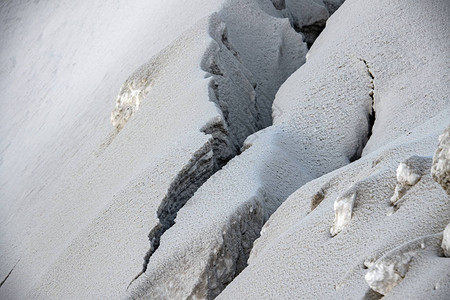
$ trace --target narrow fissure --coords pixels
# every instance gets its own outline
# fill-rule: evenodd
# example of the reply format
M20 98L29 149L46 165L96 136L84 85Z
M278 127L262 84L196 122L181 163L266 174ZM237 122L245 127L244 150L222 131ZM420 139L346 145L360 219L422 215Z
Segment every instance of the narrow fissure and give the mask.
M20 260L21 259L19 259L12 268L6 276L2 281L0 284L0 288L1 288L10 276Z
M362 59L360 60L364 62L368 73L371 79L370 84L370 88L369 97L370 95L372 101L371 110L368 117L368 132L367 141L371 137L373 128L375 121L376 117L376 113L374 107L374 96L375 88L374 83L375 77L369 65L366 60Z
M224 166L235 154L231 152L227 136L222 123L217 122L201 130L206 134L210 134L212 137L209 142L196 152L185 167L179 172L177 176L171 184L166 195L159 206L157 213L159 224L151 230L148 236L150 244L150 247L145 256L142 270L134 277L127 287L127 290L133 282L146 272L152 254L159 248L161 236L170 228L175 224L175 219L178 212L194 194L210 177Z
M230 106L233 99L223 98L225 93L221 90L221 83L225 85L231 83L244 93L250 94L250 103L254 96L256 84L249 77L248 70L241 71L240 78L247 86L248 91L234 82L220 66L221 58L219 54L229 54L228 58L237 65L241 64L238 51L234 48L228 40L228 31L221 21L218 25L212 22L211 34L216 43L207 52L201 66L204 71L212 75L209 84L209 98L211 102L215 103L221 112L221 120L217 120L201 129L202 132L212 137L209 142L196 152L185 167L180 171L170 186L157 212L159 223L149 234L150 247L144 258L143 268L130 283L127 288L146 271L151 257L159 247L161 236L175 224L175 219L178 212L194 194L210 177L224 166L234 157L240 154L240 149L246 137L260 129L256 126L237 131L230 120L230 113L235 113ZM248 110L246 118L255 119L253 110ZM242 131L246 131L244 138L240 137ZM241 121L234 116L233 120L237 122ZM216 37L213 33L219 33Z
M367 135L362 139L362 144L355 152L349 159L350 162L353 162L361 158L362 153L369 140L372 135L374 125L376 120L375 101L374 103L375 86L374 82L375 78L373 71L371 69L369 63L365 59L359 58L360 61L364 63L367 71L367 73L370 79L369 90L369 96L371 100L370 107L369 111L367 115Z

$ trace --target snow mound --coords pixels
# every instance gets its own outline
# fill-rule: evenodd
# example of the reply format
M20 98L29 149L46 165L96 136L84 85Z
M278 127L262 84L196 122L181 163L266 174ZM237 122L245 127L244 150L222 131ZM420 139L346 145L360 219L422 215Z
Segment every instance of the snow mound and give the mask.
M187 297L212 298L218 295L233 278L246 267L246 260L264 222L279 205L300 183L290 186L286 183L272 190L274 183L268 180L263 183L260 178L268 168L271 174L275 172L261 159L262 164L257 157L269 157L274 153L280 153L283 160L289 164L289 170L296 169L294 159L269 144L275 138L278 129L270 131L265 138L253 139L248 135L271 124L271 104L276 92L283 81L300 65L305 62L306 48L301 36L294 31L287 20L273 17L263 13L256 1L246 0L245 10L232 1L220 11L209 18L209 31L212 41L205 53L201 65L209 81L209 97L221 111L225 125L223 131L229 138L236 152L244 151L205 182L176 214L176 219L172 221L161 236L157 250L152 253L142 274L128 287L131 297L145 297L149 295L165 298L180 298ZM292 179L303 183L310 180L309 176L301 175L302 179ZM248 178L242 182L236 182L231 178ZM184 260L172 260L182 256Z
M368 279L378 292L386 293L394 298L417 294L423 297L442 297L450 291L450 286L445 279L448 274L448 265L442 260L440 246L442 234L433 239L433 246L422 254L421 242L414 243L413 252L402 246L422 236L432 235L441 232L450 219L450 199L438 184L433 181L429 173L425 173L404 197L405 201L395 213L391 212L390 198L396 186L396 169L400 162L418 152L425 155L432 152L444 119L448 117L448 113L419 128L409 136L376 151L349 165L309 182L290 196L263 226L261 237L256 240L249 259L249 266L220 294L219 299L232 299L236 293L255 300L268 294L280 295L284 298L290 298L300 294L309 295L313 298L361 298L373 295L365 280L367 268L372 268ZM335 199L349 197L353 202L352 219L339 234L330 239L329 229L333 221L333 210ZM378 261L384 254L400 246L397 259ZM431 124L438 129L430 133ZM318 198L322 199L317 205Z

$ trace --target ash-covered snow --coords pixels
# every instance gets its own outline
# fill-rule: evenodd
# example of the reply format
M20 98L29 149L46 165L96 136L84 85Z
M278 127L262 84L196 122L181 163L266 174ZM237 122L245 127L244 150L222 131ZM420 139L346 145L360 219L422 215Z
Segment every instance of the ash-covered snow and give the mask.
M293 298L330 299L385 297L390 298L444 298L450 294L450 272L449 245L450 199L448 193L448 127L436 151L439 136L448 125L450 84L448 47L450 7L446 0L418 1L320 0L122 1L3 1L0 6L0 99L2 103L0 140L0 299L113 299L117 298L206 299L289 299ZM307 54L308 48L327 23L325 29ZM431 156L435 153L431 175Z

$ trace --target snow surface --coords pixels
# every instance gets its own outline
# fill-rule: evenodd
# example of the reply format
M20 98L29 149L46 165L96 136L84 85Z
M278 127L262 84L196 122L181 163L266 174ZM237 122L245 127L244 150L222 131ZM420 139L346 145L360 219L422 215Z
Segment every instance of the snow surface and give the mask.
M210 102L203 72L197 65L211 39L206 35L197 39L191 53L183 51L186 43L182 41L161 55L169 55L173 62L165 71L167 76L160 78L159 88L152 91L154 102L140 110L144 116L117 134L109 122L109 113L121 84L135 69L173 42L182 32L210 14L219 5L213 2L191 1L188 7L180 6L178 1L139 1L130 6L128 0L111 4L101 1L32 2L4 1L1 5L2 38L1 59L3 68L1 78L1 100L5 108L2 112L1 141L1 233L0 270L2 279L15 266L14 270L0 289L0 298L30 298L30 292L40 290L39 298L74 298L83 296L114 298L123 293L142 265L142 259L149 246L147 234L158 221L155 213L171 181L192 155L192 150L202 146L210 139L198 129L219 114L214 104ZM166 22L174 15L180 16L176 22ZM187 129L182 133L185 139L179 138L180 128ZM183 77L197 80L183 83Z
M343 0L272 1L268 0L174 1L64 1L55 2L6 0L0 4L0 98L2 102L0 138L0 299L214 298L233 299L352 298L380 298L379 291L388 298L446 298L450 293L450 261L441 254L448 255L448 225L450 221L450 197L432 177L446 187L446 138L438 139L450 120L449 31L450 8L446 0L421 1L412 5L409 1L348 0L332 16L306 57L306 41L311 42Z
M359 103L372 104L363 96L356 96L360 88L367 95L372 92L376 117L372 132L359 160L308 183L291 195L271 217L262 229L262 235L255 243L249 259L249 266L220 294L219 299L234 299L236 294L248 299L266 299L270 298L291 299L300 296L304 299L339 299L382 298L366 283L367 266L377 268L376 260L391 250L423 236L441 233L448 223L450 215L450 198L431 177L431 157L436 150L438 137L449 123L449 55L448 50L449 33L445 28L449 20L449 4L445 1L434 1L412 4L407 1L356 1L348 0L329 20L325 29L316 41L308 55L307 63L289 78L277 94L274 105L284 112L274 117L274 126L289 126L298 149L313 143L314 153L307 156L316 171L350 142L342 135L352 130L362 129L362 125L352 127L350 122L338 123L349 116L363 118L368 109L359 113L344 113ZM427 254L418 253L411 262L403 280L386 295L386 299L446 299L450 293L449 263L439 249L440 239ZM397 183L396 170L400 164L411 157L423 157L429 168L403 197L394 213L390 201ZM335 236L331 237L329 232L333 222L335 199L350 197L349 187L355 187L355 196L351 221ZM357 67L359 62L365 68L357 78L364 78L366 83L357 89L349 85L356 77L348 71L351 66ZM396 282L396 275L389 270L387 277ZM334 78L334 74L340 74L342 85ZM358 99L346 104L339 96L343 99ZM310 131L309 138L304 137Z

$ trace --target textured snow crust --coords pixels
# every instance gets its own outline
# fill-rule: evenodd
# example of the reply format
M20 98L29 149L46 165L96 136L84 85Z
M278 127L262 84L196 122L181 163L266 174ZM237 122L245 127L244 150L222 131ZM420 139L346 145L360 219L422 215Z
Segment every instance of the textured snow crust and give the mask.
M125 293L127 285L142 267L142 259L149 247L148 233L159 223L156 212L172 182L198 149L208 146L212 149L212 138L199 130L216 119L220 119L220 113L208 97L208 83L199 65L211 40L207 32L178 36L201 19L206 27L208 15L220 6L217 2L193 1L188 8L180 6L178 1L141 1L130 7L128 1L120 1L112 5L103 1L72 1L28 3L17 1L4 1L1 8L2 36L2 53L1 100L4 104L13 99L15 103L2 110L1 145L1 232L0 271L2 279L13 269L0 290L0 298L22 299L35 297L49 299L78 298L116 298ZM136 118L118 133L111 127L108 114L121 84L139 66L159 53L157 68L165 70L154 77L154 88L147 94L154 100L140 107L141 118ZM176 23L166 23L172 15L180 16ZM215 164L210 159L206 166Z
M271 17L263 12L256 1L246 1L244 8L231 1L227 3L219 13L211 18L212 25L210 31L214 40L225 46L218 48L214 42L209 51L212 55L207 55L202 64L203 68L212 74L213 100L220 108L224 116L232 142L236 147L243 146L244 153L232 160L199 188L185 206L180 209L173 225L162 235L158 250L152 254L145 272L129 287L130 294L134 297L181 298L189 297L212 298L218 295L229 282L244 268L254 240L258 237L260 228L268 217L290 193L302 184L312 179L308 175L300 174L288 182L283 182L279 174L295 170L302 171L288 153L284 153L279 147L272 147L272 142L261 143L259 147L253 149L250 136L245 144L243 137L247 137L252 131L243 132L251 118L239 116L232 110L256 112L258 122L250 125L254 128L263 128L271 123L271 100L279 86L296 68L294 64L304 62L305 46L286 20ZM236 91L227 88L227 68L233 64L233 56L249 70L247 77L255 88L254 92L255 104L247 106L240 96L241 105L236 105L237 101L231 96ZM280 154L280 165L274 162L269 165L267 160L262 158ZM264 138L270 141L279 139L275 129ZM271 61L267 53L276 53L275 60ZM273 26L281 32L273 35ZM254 63L267 60L266 64ZM271 175L275 176L277 180L271 180ZM260 54L260 49L268 49ZM216 51L220 51L216 58Z
M350 87L347 82L336 89L331 78L338 71L348 80L355 78L346 70L352 65L363 64L366 69L364 91L374 99L370 103L377 115L366 145L359 160L307 183L291 195L271 217L264 226L251 252L248 266L221 294L217 299L234 299L236 294L248 299L291 299L300 296L306 299L380 299L383 293L386 299L446 299L450 293L450 263L441 250L442 232L450 219L450 197L431 177L432 156L436 151L439 136L447 126L450 119L449 102L449 54L443 41L449 41L449 32L443 29L448 22L449 4L445 1L420 2L412 6L408 1L348 1L328 21L327 26L308 53L307 63L291 76L279 90L274 103L283 113L275 114L274 125L296 123L299 137L319 123L326 133L319 129L308 139L297 140L297 149L312 142L314 150L320 155L323 148L330 151L316 160L314 154L308 156L315 164L308 170L321 168L321 161L328 159L336 153L340 146L348 145L347 139L341 138L334 142L333 137L341 137L344 132L361 129L361 126L350 127L347 122L339 126L339 120L348 116L336 110L328 116L326 108L343 106L347 109L367 100L362 96L351 103L339 102L338 96L353 97L358 90ZM329 90L335 92L328 99L313 92L302 93L302 89L315 88L321 92ZM353 118L363 118L364 114L352 113ZM325 146L321 144L322 137L329 143ZM299 113L299 118L286 111ZM323 80L316 82L323 72ZM306 115L314 110L315 115ZM299 88L298 82L305 83Z
M427 174L404 197L405 203L394 213L389 199L394 191L396 179L395 172L400 159L414 154L431 154L442 128L430 136L430 126L440 127L448 118L448 114L436 118L421 128L417 128L412 142L410 136L400 139L384 149L379 150L352 164L310 182L290 196L266 223L262 230L262 234L253 247L248 266L220 295L219 299L231 299L238 294L252 299L278 297L289 299L299 294L308 295L306 299L327 298L362 298L373 294L365 279L369 267L380 268L392 265L392 270L382 277L380 285L393 285L387 277L392 276L394 282L402 280L400 274L405 274L403 281L386 295L397 295L391 299L401 299L408 296L415 297L444 299L449 292L449 262L443 257L440 248L442 237L436 239L432 250L427 253L400 251L402 257L412 258L405 273L396 274L394 266L404 260L393 259L392 263L374 263L385 253L419 237L442 232L449 219L450 211L450 199L439 185ZM356 199L351 221L334 238L330 237L329 229L333 222L333 206L336 198L342 198L342 193L350 186L356 186ZM321 198L321 202L311 211L311 204Z

